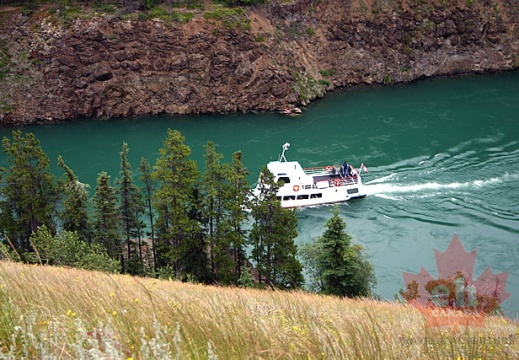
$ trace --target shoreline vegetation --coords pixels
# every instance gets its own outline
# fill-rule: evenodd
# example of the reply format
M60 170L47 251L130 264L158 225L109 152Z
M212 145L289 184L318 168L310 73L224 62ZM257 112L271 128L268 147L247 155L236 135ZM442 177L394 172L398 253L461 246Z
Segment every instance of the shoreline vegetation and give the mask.
M197 285L173 281L110 274L83 270L0 261L0 359L58 359L108 358L113 359L181 358L204 359L286 358L333 359L516 359L519 355L519 323L505 317L489 316L484 318L484 326L428 327L424 316L412 305L371 300L342 298L299 292L273 291Z

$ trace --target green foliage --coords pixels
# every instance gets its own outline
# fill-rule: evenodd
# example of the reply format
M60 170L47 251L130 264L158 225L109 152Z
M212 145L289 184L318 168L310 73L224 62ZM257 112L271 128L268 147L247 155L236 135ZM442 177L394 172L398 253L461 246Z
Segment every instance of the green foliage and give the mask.
M144 205L141 192L133 180L133 174L131 170L131 166L128 160L128 153L129 151L128 144L124 141L120 155L121 159L120 179L116 180L117 191L120 200L119 207L120 219L122 224L122 228L127 247L127 259L131 259L131 243L133 239L137 239L138 251L138 257L142 265L142 257L141 242L142 230L145 226L141 220L141 217L144 212Z
M239 286L245 288L249 288L253 287L254 283L254 280L251 271L249 267L243 267L238 283Z
M203 15L207 19L213 19L221 22L226 29L235 30L237 29L246 30L250 29L250 20L248 19L246 11L242 8L234 8L216 7L213 9L208 11Z
M232 284L237 285L240 277L241 268L245 258L244 242L245 232L242 227L246 215L243 210L249 189L246 179L246 172L241 163L241 153L234 153L232 164L220 164L223 155L217 153L213 142L209 141L205 147L206 169L202 177L202 182L200 187L201 203L201 216L205 226L209 257L209 265L213 281L222 284Z
M321 85L326 86L326 87L330 85L330 81L324 79L320 79L319 82Z
M59 155L58 164L64 172L56 185L49 169L49 161L33 134L23 137L20 131L13 131L13 140L4 138L3 144L9 167L0 169L0 228L3 241L0 245L0 257L54 265L113 271L120 271L119 259L124 260L124 272L137 275L165 276L190 282L210 282L251 287L253 279L246 249L250 244L253 258L258 267L260 286L272 286L285 289L299 288L303 281L302 270L294 240L297 235L297 219L294 211L282 209L276 195L279 184L273 182L273 175L265 171L261 197L254 202L250 200L251 191L247 178L249 174L243 165L241 152L235 152L230 163L222 163L223 155L216 152L215 144L209 141L205 147L206 168L201 178L195 162L189 159L191 151L181 133L170 129L153 170L143 157L139 167L142 191L135 185L128 157L129 149L125 142L122 147L120 177L112 188L109 175L104 171L98 175L94 196L89 201L87 189ZM145 210L149 219L153 256L146 255L155 262L152 267L146 268L142 253L143 221ZM247 218L246 209L252 209L254 224L251 234L244 226ZM55 235L54 219L60 220L62 231ZM122 247L125 240L127 248Z
M324 77L334 76L333 75L335 74L334 70L319 70L320 75Z
M160 19L166 22L187 22L192 19L193 15L192 13L187 13L176 11L166 10L162 7L153 7L149 12L147 18L154 19Z
M265 38L263 34L258 34L257 36L256 34L255 40L256 42L263 43L265 40Z
M263 0L220 0L216 2L218 2L224 5L229 7L242 6L253 6L263 4L267 1Z
M320 270L318 266L319 262L318 261L320 254L320 249L319 244L315 241L312 241L305 243L300 246L299 253L306 277L307 281L304 287L311 291L318 293L322 291L323 287L322 278Z
M189 274L202 278L205 265L205 245L200 235L200 227L195 215L191 211L196 201L195 184L199 175L196 163L188 158L191 152L190 148L183 143L185 139L179 131L168 129L168 135L159 151L160 155L156 163L153 179L157 181L158 187L154 194L154 206L158 215L156 224L157 246L157 266L162 267L168 265L172 266L178 279L182 279Z
M228 234L232 231L228 224L224 221L226 214L226 205L229 194L226 179L227 168L219 162L224 156L216 152L215 146L213 142L209 141L205 146L206 169L202 177L202 183L200 189L202 201L202 206L201 213L206 229L206 236L208 245L209 263L211 273L213 281L225 284L229 284L233 281L229 276L234 267L230 256L231 252Z
M305 74L297 73L293 75L295 81L297 85L297 90L302 101L305 102L310 100L318 96L324 96L326 90L325 89L326 86L319 81L313 78L310 74Z
M25 3L23 7L22 12L24 15L29 16L33 14L39 9L39 5L38 2L34 1L29 1Z
M327 221L325 233L312 243L308 244L304 247L303 256L305 264L308 264L309 275L311 279L310 286L326 294L351 297L366 296L372 296L372 289L376 283L373 267L364 257L362 246L355 244L351 244L351 236L345 232L346 225L340 216L338 206L335 206L333 217Z
M28 240L32 233L36 231L38 226L45 225L53 232L55 228L53 217L58 194L54 177L49 168L49 159L41 147L38 139L30 133L23 136L20 130L12 131L13 137L12 141L5 136L3 140L3 150L7 157L6 161L10 168L0 168L1 193L0 202L0 231L4 238L9 238L17 252L21 253L32 250Z
M59 216L62 222L63 229L69 231L78 233L79 237L83 240L90 240L91 236L88 209L88 185L80 182L75 174L65 163L60 155L58 158L58 165L65 171L64 176L59 182L59 189L63 197L61 210Z
M91 245L84 241L80 240L76 232L64 231L54 235L48 230L46 226L41 226L31 237L31 241L36 251L37 252L25 254L31 262L36 262L58 266L68 266L92 270L96 270L115 273L120 271L120 262L110 258L106 253L102 247L96 244Z
M229 201L227 204L227 215L225 220L229 225L231 231L228 235L231 246L232 253L232 257L235 267L233 271L236 278L240 279L243 265L246 261L245 248L247 231L243 228L243 224L247 219L247 215L243 208L248 208L248 201L251 192L249 183L247 179L249 173L242 163L242 153L240 151L233 153L228 180L229 184Z
M105 172L101 172L98 177L94 196L92 200L94 209L93 219L94 223L94 242L103 246L111 258L118 259L121 255L121 234L119 216L118 212L116 191L110 184L110 176Z
M114 4L106 3L98 1L94 1L94 8L100 12L110 14L115 14L116 10L116 6L115 8Z
M156 184L152 177L151 167L148 161L142 156L139 167L140 179L143 185L142 189L143 199L146 209L147 216L149 221L151 231L150 232L152 244L153 258L154 262L153 266L153 270L156 271L156 257L155 248L156 250L154 227L154 215L152 202L153 196L156 186Z
M393 84L394 81L390 74L385 74L383 80L384 84L388 84L387 85Z
M300 287L304 280L302 274L302 267L297 257L297 247L293 241L297 236L297 219L295 210L281 208L280 201L275 197L280 184L274 181L274 176L265 166L260 176L259 187L259 195L252 201L251 212L253 219L253 223L249 238L252 258L255 262L259 277L259 285L265 284L284 289L291 289Z

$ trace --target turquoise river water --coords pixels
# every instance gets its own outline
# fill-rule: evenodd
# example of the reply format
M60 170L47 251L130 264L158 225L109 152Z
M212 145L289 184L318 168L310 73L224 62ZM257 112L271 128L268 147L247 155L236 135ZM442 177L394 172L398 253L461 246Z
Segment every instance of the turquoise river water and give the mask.
M201 170L204 166L203 145L211 139L228 162L233 151L241 150L253 185L263 164L278 157L283 143L288 142L292 144L286 155L289 160L297 160L305 167L341 163L345 160L357 167L363 162L370 170L364 176L369 195L365 198L341 204L340 211L355 242L362 244L375 268L378 282L376 293L385 299L391 299L403 286L402 271L418 273L423 266L433 277L437 277L434 249L444 252L456 233L467 251L478 249L474 277L478 277L488 266L494 273L509 272L506 290L512 295L501 305L508 316L519 316L519 72L449 78L428 79L409 84L389 87L362 87L331 93L313 103L298 118L272 114L239 114L224 116L162 116L104 121L84 120L51 125L23 127L23 131L35 133L52 162L56 175L61 176L55 161L59 154L83 181L94 187L97 173L107 171L114 181L119 175L119 154L123 140L129 144L131 162L135 172L142 155L154 164L168 128L177 129L184 135ZM319 236L332 213L332 206L298 209L298 244ZM0 129L0 136L10 136L11 129ZM5 163L5 155L1 154L0 163Z

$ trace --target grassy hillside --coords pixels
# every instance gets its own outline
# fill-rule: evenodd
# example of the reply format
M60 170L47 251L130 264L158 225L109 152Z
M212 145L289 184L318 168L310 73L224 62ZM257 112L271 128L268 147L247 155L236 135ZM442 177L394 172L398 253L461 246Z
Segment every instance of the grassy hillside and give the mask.
M426 328L426 318L412 306L365 300L340 299L309 294L213 287L69 269L26 265L0 261L0 358L80 359L84 358L135 359L199 359L293 358L316 359L519 359L519 324L502 317L486 317L484 327L436 328Z

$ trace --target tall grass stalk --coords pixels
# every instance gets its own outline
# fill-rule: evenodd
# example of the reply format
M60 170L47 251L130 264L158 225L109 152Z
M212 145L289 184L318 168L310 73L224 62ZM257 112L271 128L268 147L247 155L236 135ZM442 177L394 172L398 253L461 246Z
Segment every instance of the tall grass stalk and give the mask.
M322 359L519 359L519 323L503 317L487 317L484 327L426 328L426 318L412 306L362 299L356 300L322 296L300 292L282 292L206 286L121 275L113 275L83 270L31 265L2 261L0 265L0 359L85 359L98 358L121 359L243 359L251 358Z

